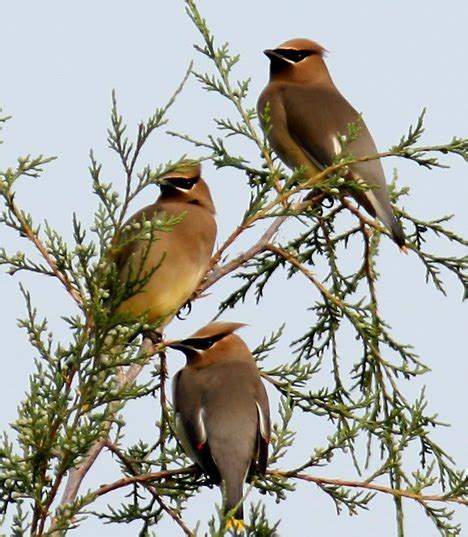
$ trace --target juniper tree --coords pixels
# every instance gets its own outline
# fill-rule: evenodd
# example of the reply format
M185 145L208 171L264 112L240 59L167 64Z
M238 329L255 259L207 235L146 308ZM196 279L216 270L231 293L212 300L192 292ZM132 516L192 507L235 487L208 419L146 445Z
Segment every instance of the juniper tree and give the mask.
M129 214L129 204L143 191L159 183L162 175L179 167L181 162L163 162L156 167L142 163L141 151L154 131L165 128L168 110L173 106L188 77L195 77L206 91L230 103L231 116L214 118L218 131L198 140L189 133L167 133L187 141L187 154L194 145L217 167L240 170L252 193L234 229L220 243L207 274L192 300L211 300L207 292L222 279L234 277L240 284L218 304L219 315L253 296L260 309L265 296L275 291L277 272L289 278L302 277L308 285L308 330L292 341L285 342L282 320L272 319L271 334L259 334L254 353L269 389L277 395L267 477L252 476L250 488L281 502L296 502L295 485L300 480L317 486L313 493L328 496L338 510L354 514L373 507L372 499L381 494L394 503L398 536L405 535L403 501L417 502L442 536L459 535L462 527L453 519L453 505L468 503L466 477L433 434L442 423L428 408L424 390L414 401L407 396L407 383L429 371L409 342L400 342L379 310L379 246L389 232L349 200L348 192L364 187L342 177L344 168L356 160L345 144L333 164L312 180L318 195L310 197L311 180L301 168L290 174L282 167L259 128L248 80L236 80L235 67L240 60L226 44L218 44L193 0L185 0L186 12L199 32L198 57L167 104L138 126L135 138L129 136L114 93L108 139L110 149L120 158L124 189L105 180L105 171L95 155L90 155L90 187L100 203L88 230L76 214L72 218L73 240L68 243L51 225L24 211L16 187L41 175L52 158L25 156L0 174L0 191L3 207L0 223L17 233L19 249L25 239L32 244L32 251L0 252L0 263L21 281L22 272L36 273L48 286L51 277L59 282L80 313L63 319L70 337L60 342L49 329L46 313L37 311L27 289L21 285L26 314L19 322L29 338L36 368L11 430L5 434L0 449L0 511L12 516L12 535L60 535L80 525L84 517L95 516L114 524L139 521L141 535L157 534L160 521L169 516L184 535L223 535L227 532L220 507L204 529L189 527L183 515L187 506L210 481L191 465L177 442L168 385L166 339L158 344L140 335L157 328L158 324L116 313L119 303L145 283L144 277L131 287L118 281L111 250L124 246L115 242ZM390 191L406 230L410 254L420 260L429 283L444 294L446 275L451 274L468 294L466 240L449 229L450 217L437 214L425 221L399 207L409 190L395 180ZM435 147L424 144L424 111L404 136L378 158L396 157L407 159L437 173L451 154L468 160L468 140L457 138ZM122 413L129 401L154 397L155 443L127 443ZM294 428L294 417L300 413L304 424L318 419L332 423L333 431L323 444L307 434L308 456L291 464L283 464L287 454L306 431ZM121 478L89 491L82 482L105 450L112 454ZM282 530L260 501L250 506L246 535L274 535ZM153 231L171 231L178 219L160 218L127 230L124 241L153 237ZM347 456L355 478L325 474L334 457ZM432 237L457 245L459 255L443 256L432 249ZM354 364L343 363L349 337L357 341ZM270 365L280 343L290 349L277 366ZM120 506L113 503L112 494L121 488L128 493ZM361 253L351 270L346 253L352 250ZM358 136L359 125L349 125L348 142ZM253 158L238 155L240 145L250 148ZM110 507L97 510L96 500L106 497ZM416 449L419 457L416 466L408 455ZM235 248L241 241L244 246L240 254ZM144 370L152 372L141 382Z

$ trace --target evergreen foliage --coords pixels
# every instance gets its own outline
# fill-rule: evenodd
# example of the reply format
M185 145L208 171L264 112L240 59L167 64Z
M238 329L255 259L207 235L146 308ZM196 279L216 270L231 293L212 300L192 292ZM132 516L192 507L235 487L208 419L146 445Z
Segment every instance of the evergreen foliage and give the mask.
M402 499L418 502L442 536L461 535L461 528L454 518L452 504L468 504L467 477L436 439L433 431L444 424L427 409L428 396L424 390L415 401L405 396L405 385L429 370L408 342L399 342L378 309L379 245L389 232L348 200L347 193L364 187L340 176L347 165L357 161L346 147L359 133L359 125L350 125L340 156L312 182L301 169L289 174L275 157L259 127L248 80L235 80L234 69L240 59L226 43L219 46L193 0L185 0L186 12L200 33L200 42L195 47L208 71L191 66L170 101L137 127L136 139L131 140L113 94L108 146L119 156L126 185L123 193L102 179L102 167L92 152L90 156L91 189L100 201L91 228L85 229L77 214L73 216L73 243L67 243L54 228L25 211L15 194L18 183L39 178L52 157L19 157L15 166L0 172L0 194L3 205L0 223L33 243L33 253L9 252L0 247L0 262L12 276L30 271L59 280L81 313L65 319L71 336L66 343L59 342L22 287L27 316L18 322L27 333L36 359L28 393L20 407L13 434L5 434L0 445L0 513L14 512L12 535L60 535L79 525L85 516L96 516L110 523L141 522L140 535L150 535L162 517L172 517L184 535L203 535L201 528L189 528L184 520L184 509L200 488L212 485L190 463L176 440L168 387L165 342L155 343L138 335L158 326L115 312L120 302L143 287L149 274L120 284L111 259L129 241L148 237L150 246L155 230L170 230L179 220L166 218L125 226L130 201L168 172L181 166L181 162L168 162L155 169L141 163L141 150L153 132L166 126L167 114L189 76L194 76L204 89L231 102L232 117L214 118L218 133L196 140L189 134L169 133L203 149L217 167L233 167L243 172L252 194L238 225L213 256L211 267L194 300L219 280L234 275L239 281L238 287L218 305L220 313L253 295L257 302L274 290L273 275L280 271L302 275L311 286L308 331L291 343L291 353L280 366L268 368L268 358L284 334L282 327L260 341L254 352L263 376L279 393L279 409L271 409L275 419L267 477L252 476L251 487L280 501L294 501L293 491L298 480L314 483L337 507L352 514L371 508L376 493L393 497L399 537L405 534ZM435 216L428 222L397 208L408 237L408 249L422 262L428 282L445 295L444 279L451 273L461 285L464 298L468 295L466 240L449 229L450 216ZM398 143L378 157L397 156L432 170L446 166L446 157L451 154L468 160L468 139L454 138L445 145L422 146L424 111ZM159 402L157 441L152 446L141 442L126 447L122 440L126 426L119 414L128 401L153 394ZM312 447L308 458L285 470L281 459L302 433L291 425L297 412L331 422L334 430L325 444ZM79 485L103 450L109 450L120 467L122 479L87 492ZM276 535L281 528L260 502L250 507L245 535L260 536ZM337 453L346 454L360 478L357 482L325 477L327 465ZM361 346L360 356L350 369L343 366L343 332L353 335ZM122 487L130 492L123 503L98 512L93 505L96 499ZM225 255L247 229L257 230L257 237L244 252L225 261ZM460 255L444 257L431 249L433 236L457 244ZM277 232L287 220L296 218L305 224L298 233L278 239ZM221 508L209 522L208 534L214 536L227 534ZM236 154L239 137L252 146L259 157L252 161ZM362 262L350 272L345 249L362 249ZM141 384L136 378L156 354L157 362L150 381ZM391 186L394 204L410 192L395 181ZM315 375L330 371L321 389L311 389ZM420 454L418 467L407 464L407 453L416 448ZM344 228L342 215L352 215L352 225ZM10 118L0 117L0 125Z

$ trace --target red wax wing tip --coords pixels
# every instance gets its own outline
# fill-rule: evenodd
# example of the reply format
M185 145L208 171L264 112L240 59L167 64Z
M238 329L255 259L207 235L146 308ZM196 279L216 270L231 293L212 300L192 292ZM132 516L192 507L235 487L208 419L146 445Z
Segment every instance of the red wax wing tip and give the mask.
M197 450L199 450L203 449L205 444L201 442L199 443L197 443L195 447L196 447Z

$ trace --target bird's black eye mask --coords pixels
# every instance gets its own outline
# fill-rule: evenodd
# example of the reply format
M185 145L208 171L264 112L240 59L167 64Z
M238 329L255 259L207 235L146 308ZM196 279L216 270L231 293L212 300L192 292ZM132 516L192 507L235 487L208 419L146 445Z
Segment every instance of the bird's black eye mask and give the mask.
M175 188L177 188L188 191L192 189L199 179L199 177L189 178L191 179L174 177L172 178L166 178L166 185Z
M287 60L297 63L314 54L314 51L306 50L302 50L283 48L279 48L274 50L276 52Z
M214 336L203 338L191 338L181 341L183 345L194 349L201 350L206 350L213 346L216 342L224 338L226 336L225 332Z

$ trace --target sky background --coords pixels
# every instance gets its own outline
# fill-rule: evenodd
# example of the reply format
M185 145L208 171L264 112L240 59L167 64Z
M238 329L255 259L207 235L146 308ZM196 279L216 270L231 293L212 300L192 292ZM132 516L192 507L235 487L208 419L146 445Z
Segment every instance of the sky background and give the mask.
M74 2L17 0L0 4L0 59L0 106L5 114L13 116L1 135L0 170L15 164L17 155L33 154L58 155L58 160L47 166L43 179L19 182L17 200L39 222L45 219L67 238L71 238L71 214L74 210L85 224L90 224L96 204L87 170L89 149L94 148L109 180L121 181L122 174L114 155L107 149L106 132L109 122L111 89L116 89L119 106L133 133L138 122L166 102L193 58L201 72L210 66L191 46L200 40L180 1L165 2L104 0ZM227 2L198 1L198 6L219 43L226 41L241 58L235 74L241 79L251 77L250 106L254 104L268 77L268 60L261 52L293 37L310 37L329 49L327 63L337 86L364 117L381 151L396 143L426 106L424 145L446 143L455 135L467 137L468 103L468 76L466 67L468 7L464 0L448 2L326 2L266 0ZM400 255L395 245L386 239L379 262L381 311L399 340L413 344L432 371L404 389L413 400L425 383L431 409L452 426L435 432L435 436L464 469L468 464L465 400L467 369L466 305L461 304L461 288L451 277L446 277L448 297L443 297L424 281L424 269L413 255ZM28 386L28 375L35 369L25 333L18 329L16 320L26 312L17 284L21 281L30 289L35 304L60 339L68 338L61 316L74 313L73 304L57 282L24 274L12 278L0 271L0 289L4 307L0 309L0 337L2 342L0 388L0 429L7 429ZM279 506L267 500L270 521L280 519L279 535L325 535L372 536L378 527L380 537L396 535L392 499L380 496L372 503L370 511L357 517L337 516L331 501L315 486L298 484L297 491ZM449 158L451 169L429 172L411 163L389 158L383 163L389 177L397 166L401 183L411 187L411 196L404 199L405 208L424 220L455 213L451 228L467 235L466 201L468 197L467 167L461 159ZM258 308L249 302L222 318L250 323L241 335L252 348L284 321L288 323L285 339L266 365L288 360L287 341L302 333L311 321L305 307L316 299L314 292L298 275L289 281L276 276L274 289ZM211 117L234 115L229 105L216 95L204 93L194 79L190 81L169 115L169 129L201 138L216 131ZM207 163L203 169L217 206L220 244L235 226L249 197L243 177L231 170L217 171ZM168 337L184 337L209 321L215 313L217 301L234 285L227 280L213 288L211 297L198 302L187 321L172 323L167 330ZM162 129L150 142L140 163L156 165L186 154L201 156L187 144L166 135ZM126 441L154 440L151 413L156 401L149 399L129 407L125 415L129 426ZM298 421L300 440L284 465L322 444L332 429L320 419ZM191 501L187 516L189 526L208 519L219 496L217 490L202 492ZM78 536L135 536L137 526L104 526L93 518L73 533ZM408 535L439 535L418 506L405 501ZM104 455L84 487L93 487L118 478L118 467ZM316 473L330 477L355 477L346 457ZM1 227L0 243L11 251L29 248L25 241ZM154 529L158 535L181 535L170 520ZM183 357L170 354L171 375L183 365ZM468 534L468 511L457 509L457 516ZM158 193L146 191L136 205L149 204ZM351 261L358 259L362 250L355 245L346 252ZM455 251L439 241L433 249L442 255ZM117 494L107 496L103 504L119 500ZM254 491L248 500L264 499ZM249 236L238 248L249 244Z

